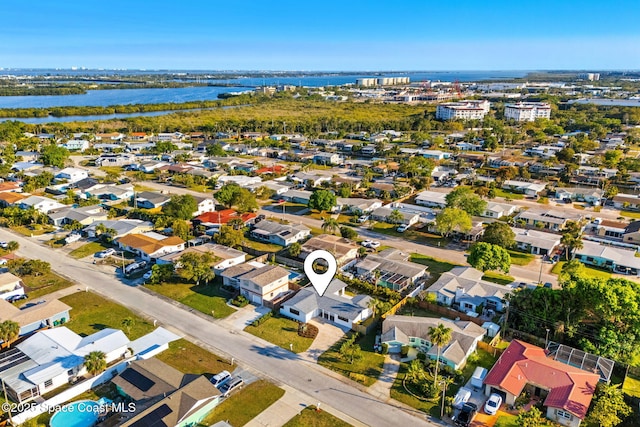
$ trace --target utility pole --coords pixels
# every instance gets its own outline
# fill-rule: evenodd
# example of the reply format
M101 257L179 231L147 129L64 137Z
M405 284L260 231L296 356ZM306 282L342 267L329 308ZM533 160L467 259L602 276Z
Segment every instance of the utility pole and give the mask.
M1 383L2 381L2 386L4 397L5 402L9 403L10 402L7 396L7 393L5 384L4 380L0 378ZM9 416L9 420L11 425L15 425L14 424L12 417L12 412L10 407L6 412L7 412Z

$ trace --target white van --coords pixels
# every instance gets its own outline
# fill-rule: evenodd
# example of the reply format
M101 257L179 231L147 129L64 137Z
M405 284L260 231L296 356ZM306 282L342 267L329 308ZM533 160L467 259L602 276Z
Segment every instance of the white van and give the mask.
M478 390L483 388L483 382L488 372L486 368L481 367L477 367L474 372L471 378L471 385L474 389Z
M461 409L464 404L470 399L472 392L471 390L465 387L461 387L455 396L453 400L452 406L456 409Z

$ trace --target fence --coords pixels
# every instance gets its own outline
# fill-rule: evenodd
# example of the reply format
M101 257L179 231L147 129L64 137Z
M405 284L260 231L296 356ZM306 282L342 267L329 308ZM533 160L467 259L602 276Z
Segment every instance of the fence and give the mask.
M478 341L477 346L478 348L483 350L486 351L494 356L499 356L503 353L505 349L501 348L498 348L490 344L483 341Z
M405 297L390 309L388 311L381 315L381 318L384 319L388 316L393 315L405 305L407 304L408 300L409 299Z
M30 409L12 417L14 424L19 425L43 413L50 411L68 401L96 386L109 381L126 369L130 360L135 360L135 357L121 362L109 368L103 372L72 387L60 393L46 401L38 405L31 407Z
M365 322L355 324L355 322L352 326L352 329L356 332L360 333L362 335L366 335L373 331L378 326L378 322L377 319L371 318L368 319L364 321Z
M289 267L297 268L298 269L303 269L304 267L304 263L299 261L294 260L289 258L277 255L275 257L275 261L278 263L283 264Z
M482 326L486 321L475 317L468 316L464 313L446 307L431 303L422 301L417 304L421 307L434 312L440 314L445 317L455 319L466 321L470 321L477 324L477 325Z

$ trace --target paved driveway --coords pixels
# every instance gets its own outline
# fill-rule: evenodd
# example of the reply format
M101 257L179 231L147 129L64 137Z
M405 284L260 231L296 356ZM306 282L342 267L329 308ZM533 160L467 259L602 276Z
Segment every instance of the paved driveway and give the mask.
M239 309L235 312L226 318L222 321L227 324L232 329L241 331L256 319L260 317L271 310L267 308L262 306L256 306L249 304L244 307Z
M335 343L341 339L348 330L347 328L343 329L322 319L313 319L309 323L318 327L319 333L308 350L300 355L301 357L313 362L317 362L318 357L327 350Z

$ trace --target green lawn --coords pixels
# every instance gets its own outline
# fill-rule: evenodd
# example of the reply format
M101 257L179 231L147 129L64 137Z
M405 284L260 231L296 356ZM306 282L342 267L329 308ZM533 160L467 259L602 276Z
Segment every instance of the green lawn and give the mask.
M398 310L396 314L398 315L402 315L420 317L424 317L439 318L443 316L439 313L433 312L427 309L408 304Z
M400 238L418 243L427 245L444 247L449 243L449 239L443 237L435 234L411 229L406 231L403 233L396 231L398 225L381 222L378 222L373 225L372 230L376 232Z
M499 358L486 351L481 349L477 349L475 353L470 356L467 363L463 369L462 372L465 378L465 384L471 377L476 367L483 367L490 370L498 359Z
M193 308L207 315L213 315L214 318L224 318L237 311L225 303L231 296L222 290L219 284L214 284L204 285L197 286L191 283L171 282L170 283L154 284L144 284L146 288Z
M584 269L588 276L593 277L598 277L602 278L607 279L611 277L611 273L610 272L591 267L583 264ZM566 261L561 261L556 263L552 269L550 273L556 274L560 274L562 268Z
M373 351L373 347L376 333L372 332L355 342L361 346L363 358L356 361L352 364L342 358L339 352L340 347L350 334L348 334L336 343L328 350L319 357L318 364L335 371L343 375L363 383L367 387L375 383L378 379L383 370L384 356Z
M437 280L442 273L449 271L453 268L460 265L445 261L441 260L424 255L416 253L412 253L410 257L410 261L420 264L428 266L427 272L430 273L429 285Z
M511 264L514 265L525 266L529 264L536 257L532 254L522 252L514 250L507 250L511 258Z
M636 219L640 219L640 212L633 211L621 210L620 213L620 215L628 218Z
M201 421L200 425L208 426L216 423L220 421L226 421L234 427L239 427L243 426L278 400L285 394L284 390L264 380L260 380L245 387L232 395L215 408Z
M78 292L71 295L61 298L61 301L72 307L70 314L70 320L65 325L76 333L85 336L106 328L122 329L130 340L134 340L150 332L154 329L153 325L149 322L136 315L127 308L91 292ZM122 320L128 317L134 319L134 323L129 332L122 327Z
M301 411L299 415L297 415L287 422L283 427L350 427L351 425L328 413L322 410L317 411L315 406L308 406Z
M20 277L28 289L26 289L29 298L23 302L26 302L39 298L45 295L73 285L72 282L52 272L50 272L39 276L27 275Z
M422 400L415 397L406 390L403 385L403 381L405 377L408 365L406 363L402 363L399 370L390 392L390 397L409 406L426 413L436 418L440 418L440 400ZM451 396L455 387L449 387L446 394Z
M502 285L506 285L511 283L515 281L515 278L511 276L502 274L496 272L490 271L486 271L482 277L482 279L491 282L496 283Z
M516 423L517 417L516 415L501 415L497 418L496 422L494 426L497 427L518 427L518 424Z
M259 326L255 327L250 325L245 328L245 331L272 343L286 350L290 350L290 344L293 344L293 353L300 353L306 351L313 342L314 339L302 337L298 335L298 322L284 317L276 316L268 319Z
M280 245L269 243L259 242L245 238L244 242L244 246L251 248L258 251L267 252L271 252L273 253L278 252L284 248Z
M89 242L75 249L69 253L70 256L77 259L83 258L96 253L103 250L107 248L103 243L99 242Z
M36 229L32 229L26 226L11 226L10 229L28 237L33 236L38 236L44 234L53 230L52 226L43 226Z
M495 194L496 197L511 198L509 199L515 200L519 200L524 199L524 195L522 194L515 193L509 192L500 188L494 188Z
M162 352L156 358L184 373L193 374L204 374L208 376L219 373L224 370L232 371L233 367L230 362L221 357L210 352L184 339L180 339L169 344L169 349Z

